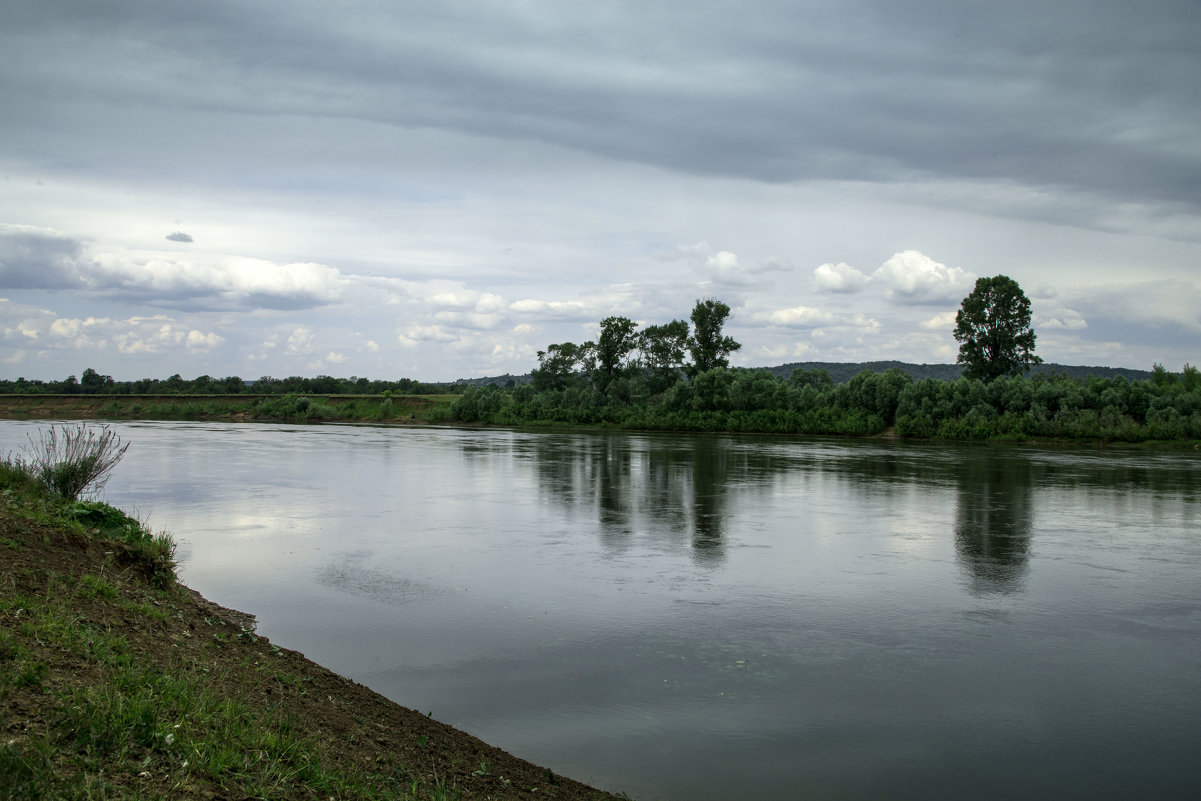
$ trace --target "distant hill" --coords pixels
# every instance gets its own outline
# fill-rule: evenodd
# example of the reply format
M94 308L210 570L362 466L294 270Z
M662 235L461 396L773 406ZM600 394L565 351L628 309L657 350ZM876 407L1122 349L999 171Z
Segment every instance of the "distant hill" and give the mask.
M527 373L522 375L516 375L506 374L499 376L476 378L460 378L453 382L453 388L460 388L472 386L478 386L497 385L503 387L510 386L511 381L513 386L531 383L533 379L531 374Z
M883 372L896 367L903 370L916 380L931 378L938 380L955 380L962 376L963 367L956 364L917 364L894 361L874 361L858 363L798 362L763 368L777 377L788 378L795 369L814 370L825 370L836 384L844 383L863 371ZM1131 381L1151 379L1151 371L1097 366L1077 366L1052 363L1037 365L1031 369L1029 375L1050 374L1061 374L1071 378L1087 378L1091 377L1110 378L1121 375ZM453 384L458 387L494 385L503 386L528 384L533 380L529 373L521 375L506 375L457 380Z
M916 380L931 378L938 380L955 380L962 376L963 366L956 364L915 364L896 361L877 361L859 363L800 362L765 368L774 375L787 379L795 369L816 370L826 370L835 384L844 383L863 371L883 372L898 367ZM1092 377L1109 378L1121 375L1131 381L1151 379L1151 371L1095 366L1076 366L1051 363L1036 365L1031 369L1029 375L1049 374L1061 374L1071 378L1087 378Z

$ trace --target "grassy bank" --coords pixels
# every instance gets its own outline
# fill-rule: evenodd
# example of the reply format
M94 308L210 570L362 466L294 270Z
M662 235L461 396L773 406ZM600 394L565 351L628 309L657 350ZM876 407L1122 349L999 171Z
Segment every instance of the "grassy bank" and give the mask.
M256 634L251 616L218 607L176 581L170 538L152 535L137 521L102 503L69 501L50 492L19 466L0 464L0 799L507 799L514 798L600 799L612 797L519 759L415 711L404 708Z
M458 395L338 395L316 396L285 395L0 395L0 419L200 420L230 422L355 422L413 424L441 423L447 419L450 406Z

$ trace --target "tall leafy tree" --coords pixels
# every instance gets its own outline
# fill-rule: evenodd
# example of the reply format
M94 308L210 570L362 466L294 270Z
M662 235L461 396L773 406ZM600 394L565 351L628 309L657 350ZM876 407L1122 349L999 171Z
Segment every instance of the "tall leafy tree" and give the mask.
M111 388L115 383L113 377L106 375L102 375L92 368L89 367L84 370L80 378L79 385L82 392L93 393L101 392L108 388Z
M689 336L689 324L683 320L674 320L667 324L646 326L639 334L639 347L652 391L657 393L666 390L680 380L682 374Z
M956 318L954 337L960 344L957 362L965 366L964 376L990 381L999 377L1024 373L1033 365L1041 363L1042 359L1034 354L1036 336L1031 326L1031 304L1017 282L1004 275L978 278L972 292L963 300Z
M730 307L723 302L715 299L697 300L691 315L693 332L688 342L688 348L692 357L691 374L695 375L717 367L728 367L728 354L741 348L741 344L730 337L722 335L722 328L730 313Z
M558 389L563 389L570 383L586 348L570 342L550 344L545 351L539 351L537 355L540 365L531 372L535 388L540 391Z
M629 355L637 346L638 341L635 335L637 325L627 317L611 316L601 321L601 329L594 347L596 363L596 384L603 391L616 375L622 370Z

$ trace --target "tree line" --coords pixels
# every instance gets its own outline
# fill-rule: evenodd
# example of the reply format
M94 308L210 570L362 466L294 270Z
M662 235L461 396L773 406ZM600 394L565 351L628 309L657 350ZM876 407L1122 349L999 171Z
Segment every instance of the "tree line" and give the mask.
M540 365L531 372L535 392L561 390L587 383L603 395L619 400L628 400L638 395L663 392L686 377L693 378L707 371L728 366L728 355L741 348L741 344L721 332L731 310L727 304L717 299L698 300L690 316L691 323L678 319L662 325L649 325L640 330L631 319L619 316L610 316L601 321L597 339L580 344L568 342L553 344L536 354Z
M554 344L539 353L532 384L505 388L493 385L468 388L450 409L459 421L510 424L606 425L651 430L871 435L893 430L898 436L960 439L1077 437L1127 441L1201 438L1201 374L1188 364L1178 376L1157 363L1148 381L1131 381L1124 377L1080 379L1056 374L1025 375L1043 360L1034 354L1036 336L1030 325L1030 303L1016 282L1004 275L979 279L957 314L955 332L964 376L954 380L915 380L903 370L863 371L844 383L835 383L825 369L796 369L785 379L762 369L729 368L726 356L740 345L720 333L730 308L717 300L698 301L689 325L679 320L638 330L627 317L606 317L595 342Z
M339 414L306 396L361 395L408 395L462 393L446 412L441 406L430 419L518 425L600 425L649 430L871 435L894 431L897 436L960 439L1062 437L1133 441L1201 438L1201 374L1189 364L1177 375L1157 363L1147 379L1069 375L1053 372L1026 374L1043 360L1034 354L1036 336L1030 325L1030 303L1015 281L1005 276L979 279L958 312L954 334L959 343L960 378L916 380L903 369L864 370L845 381L835 381L826 369L801 367L784 376L762 369L730 368L728 356L742 346L723 332L731 307L717 299L697 300L689 319L641 327L627 317L611 316L601 321L595 341L554 343L539 353L528 384L511 377L506 383L427 383L406 379L388 381L324 376L257 379L199 377L189 381L176 374L167 379L118 382L90 368L61 382L0 381L0 393L43 393L133 395L262 395L283 397L285 409L262 412L333 420ZM381 420L393 417L391 408L378 410Z
M718 367L677 383L659 395L604 392L595 384L578 378L564 388L539 389L532 384L505 389L494 385L470 388L451 406L451 416L460 421L519 425L530 424L603 425L647 430L748 432L798 434L876 435L893 428L898 436L958 439L1064 437L1132 441L1201 438L1201 372L1188 365L1177 375L1156 364L1151 380L1133 382L1124 377L1080 379L1059 375L1010 375L989 382L976 378L915 380L902 370L864 371L844 384L834 384L825 370L798 370L783 380L763 369Z
M60 381L28 380L22 377L15 380L0 380L0 394L91 394L114 395L236 395L241 394L274 395L300 394L311 395L380 395L385 393L415 395L441 394L455 391L455 384L422 382L406 378L395 380L374 380L360 377L338 378L326 375L311 377L293 376L285 378L265 376L250 382L236 376L220 378L202 375L190 380L175 374L166 379L145 378L132 381L118 381L91 368L86 368L78 379L73 374Z

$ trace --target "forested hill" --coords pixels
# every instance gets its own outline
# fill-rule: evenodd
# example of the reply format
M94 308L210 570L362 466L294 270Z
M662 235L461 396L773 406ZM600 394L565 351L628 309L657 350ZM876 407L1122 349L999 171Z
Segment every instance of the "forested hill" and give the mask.
M863 371L868 371L881 373L894 368L899 368L916 380L931 378L938 380L956 380L963 374L963 366L956 364L915 364L896 361L876 361L858 363L800 362L765 368L774 375L781 378L788 378L795 369L810 370L825 370L835 384L845 383ZM1053 374L1075 379L1094 377L1107 378L1122 376L1129 380L1149 380L1152 375L1151 371L1097 366L1076 366L1051 363L1036 365L1031 368L1028 375Z
M762 368L779 378L788 378L794 370L825 370L835 384L845 383L863 371L868 371L881 373L893 368L899 368L916 380L931 378L938 380L956 380L962 375L963 366L955 364L916 364L897 361L875 361L858 363L824 362L797 362ZM1053 374L1075 379L1092 377L1107 378L1122 376L1131 381L1151 379L1152 371L1110 367L1066 365L1053 363L1033 366L1028 375ZM461 379L455 384L473 386L496 385L500 386L528 384L533 380L530 374L518 376L507 375L468 379Z

